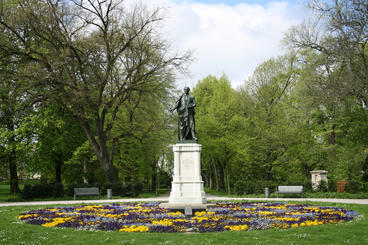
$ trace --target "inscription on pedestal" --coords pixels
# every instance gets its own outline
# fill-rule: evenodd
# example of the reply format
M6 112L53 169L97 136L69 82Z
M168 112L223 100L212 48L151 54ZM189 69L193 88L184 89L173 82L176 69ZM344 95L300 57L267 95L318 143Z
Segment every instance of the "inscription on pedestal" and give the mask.
M189 177L193 176L192 169L193 169L192 167L193 163L192 160L191 160L187 158L183 158L182 161L181 165L181 169L182 177Z

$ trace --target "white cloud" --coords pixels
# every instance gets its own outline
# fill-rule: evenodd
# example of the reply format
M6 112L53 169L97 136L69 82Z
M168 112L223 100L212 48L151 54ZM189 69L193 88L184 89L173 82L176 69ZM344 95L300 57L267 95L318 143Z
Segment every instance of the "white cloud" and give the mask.
M193 50L195 60L190 67L191 78L181 78L179 86L189 85L194 86L198 81L211 74L219 77L226 73L232 83L233 87L240 85L253 71L256 65L273 56L282 54L280 43L284 33L291 25L299 23L304 15L301 9L287 2L272 2L264 6L260 5L243 3L231 6L222 3L216 4L204 4L186 1L164 0L155 0L155 4L167 9L164 32L167 37L178 50Z

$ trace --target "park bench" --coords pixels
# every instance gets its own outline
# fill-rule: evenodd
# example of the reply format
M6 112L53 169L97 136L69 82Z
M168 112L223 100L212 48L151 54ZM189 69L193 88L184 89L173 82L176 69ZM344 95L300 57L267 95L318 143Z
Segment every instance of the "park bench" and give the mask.
M76 197L79 196L93 196L97 195L100 196L100 191L98 187L87 187L85 188L74 188L74 200L76 200Z
M278 186L278 190L276 192L277 198L278 196L278 194L300 194L302 198L303 188L303 186Z

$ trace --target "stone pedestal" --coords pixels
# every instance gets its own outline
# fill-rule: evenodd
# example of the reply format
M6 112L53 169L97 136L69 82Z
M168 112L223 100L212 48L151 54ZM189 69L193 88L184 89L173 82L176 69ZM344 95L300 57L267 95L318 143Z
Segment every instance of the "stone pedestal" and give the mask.
M323 181L327 184L328 184L328 180L327 177L328 171L324 170L313 170L315 171L310 171L311 175L312 187L313 190L317 190L322 181Z
M169 199L169 204L192 205L205 204L207 201L204 190L202 178L200 172L201 167L200 162L201 145L194 143L178 143L173 146L174 156L174 171L173 175L172 188Z

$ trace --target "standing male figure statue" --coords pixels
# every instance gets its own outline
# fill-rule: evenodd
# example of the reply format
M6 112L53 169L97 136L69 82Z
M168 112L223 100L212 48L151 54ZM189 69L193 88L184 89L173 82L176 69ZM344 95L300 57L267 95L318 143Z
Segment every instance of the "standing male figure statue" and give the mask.
M190 87L185 87L184 92L176 102L175 106L171 110L172 113L175 110L177 110L178 116L178 140L181 141L188 140L192 140L197 141L197 139L195 133L195 117L194 119L195 109L196 103L194 97L189 94L190 89L188 88Z

